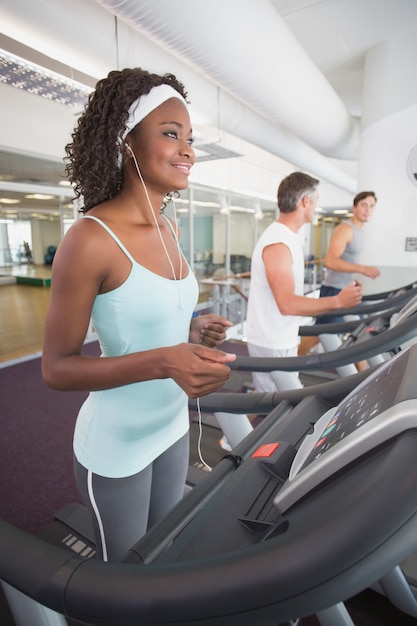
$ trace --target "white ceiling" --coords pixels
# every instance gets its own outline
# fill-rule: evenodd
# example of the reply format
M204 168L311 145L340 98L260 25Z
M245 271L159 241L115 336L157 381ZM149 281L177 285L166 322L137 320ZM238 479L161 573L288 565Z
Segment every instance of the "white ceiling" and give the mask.
M322 91L328 96L327 86L335 91L349 118L359 125L362 111L362 87L366 54L374 46L387 40L417 31L417 0L210 0L111 0L94 0L122 19L124 9L133 9L136 18L128 22L141 33L148 36L218 86L224 80L228 94L242 104L248 115L259 114L259 121L275 124L271 128L282 131L278 141L272 137L267 125L263 137L254 124L242 124L235 130L247 141L253 136L254 143L268 151L272 142L278 151L290 138L294 140L294 150L299 156L306 147L306 158L330 161L330 167L340 168L351 177L355 160L342 161L338 158L332 159L332 146L327 153L317 149L313 138L309 144L309 132L317 131L318 139L332 135L331 128L320 131L319 123L330 124L325 98L319 115L314 110L319 102L316 94ZM276 35L276 55L262 55L264 33L274 33L272 19L268 25L264 20L271 17L271 6L278 12L277 18L287 26L295 38L293 47L283 45L283 34L277 28ZM8 37L17 37L19 31L15 24L9 29L9 21L3 17L13 12L16 2L6 6L6 0L0 0L0 17L4 34ZM48 16L49 33L28 19L39 41L38 52L45 54L48 35L50 40L52 16ZM273 119L275 107L267 108L271 102L285 101L290 102L290 115L278 111ZM19 159L0 154L0 176L4 165L18 167ZM299 71L295 61L299 51L306 53L307 64ZM209 45L199 45L198 27L209 33ZM221 21L221 17L231 6L240 8L227 23ZM48 178L55 169L42 167L41 174L47 172L45 182L56 185L59 181ZM54 61L63 61L61 48L57 46L55 52L47 51ZM29 173L27 163L23 178L39 178L40 171ZM36 36L30 42L22 35L20 43L35 47ZM85 72L85 68L74 62L74 72ZM234 80L227 82L227 61ZM86 8L86 15L90 15L94 4L91 0ZM287 76L277 73L282 67L287 67ZM308 62L315 71L307 74ZM271 101L274 88L279 97ZM251 136L244 135L250 126ZM63 175L59 167L55 176ZM301 106L296 116L296 104ZM20 11L25 3L20 0ZM74 37L74 50L78 43Z
M320 70L344 102L352 115L360 116L362 112L362 85L366 53L376 45L393 38L415 32L417 37L417 0L270 0L314 63Z
M351 193L356 191L356 180L343 174L343 167L330 160L356 161L359 154L363 75L367 51L383 41L415 31L417 27L417 2L413 0L298 0L285 2L278 0L211 0L157 0L95 0L123 24L127 24L172 57L173 61L182 63L193 102L195 121L200 116L214 125L216 113L222 129L274 154ZM214 87L220 88L218 103L209 97ZM120 40L118 47L122 53L125 41Z

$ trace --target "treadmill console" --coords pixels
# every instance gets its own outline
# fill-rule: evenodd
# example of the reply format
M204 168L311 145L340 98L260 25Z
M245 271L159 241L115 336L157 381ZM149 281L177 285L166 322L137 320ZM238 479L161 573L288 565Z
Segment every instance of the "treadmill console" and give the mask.
M274 499L274 503L282 513L335 473L373 449L404 431L413 428L417 428L417 389L414 393L414 383L417 364L417 346L413 346L403 352L398 353L355 388L339 405L326 412L315 424L313 433L305 437L301 444L292 464L288 479Z

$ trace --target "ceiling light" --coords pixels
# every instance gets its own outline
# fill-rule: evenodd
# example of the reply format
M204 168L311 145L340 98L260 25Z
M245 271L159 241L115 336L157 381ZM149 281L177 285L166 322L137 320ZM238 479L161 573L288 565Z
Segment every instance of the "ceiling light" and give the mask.
M219 207L219 203L211 201L205 201L193 200L193 205L208 208L217 208Z
M82 107L86 104L88 96L91 92L92 88L28 61L4 50L0 48L0 81L9 85L62 104L78 108Z
M43 219L49 219L49 214L41 213L37 212L33 212L28 215L32 218L35 218L40 220Z
M17 199L7 198L0 198L0 204L6 204L10 205L17 204L21 201Z
M49 200L54 198L54 196L49 194L35 193L33 194L29 194L25 195L25 198L29 199L42 200Z

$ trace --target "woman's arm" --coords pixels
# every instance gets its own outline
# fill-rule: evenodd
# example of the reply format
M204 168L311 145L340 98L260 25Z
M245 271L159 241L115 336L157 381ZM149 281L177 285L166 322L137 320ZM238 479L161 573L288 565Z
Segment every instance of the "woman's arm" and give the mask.
M42 365L42 374L46 383L54 389L67 390L90 390L107 389L141 381L162 378L173 378L190 397L196 397L213 391L225 383L230 373L226 363L236 358L232 355L202 346L187 344L135 353L118 357L101 358L82 355L81 351L90 321L93 303L103 284L108 277L111 264L111 255L103 254L106 244L106 232L101 233L95 224L89 220L80 220L68 232L60 244L53 262L50 300L46 317Z

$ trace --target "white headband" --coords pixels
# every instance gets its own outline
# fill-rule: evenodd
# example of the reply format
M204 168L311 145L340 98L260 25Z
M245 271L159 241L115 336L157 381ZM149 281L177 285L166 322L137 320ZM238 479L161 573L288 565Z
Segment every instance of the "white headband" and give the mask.
M129 116L126 124L126 128L121 137L123 141L127 134L142 120L152 111L164 102L174 97L180 99L185 105L186 102L179 92L169 85L165 84L162 84L151 89L149 93L141 96L130 105L129 112Z

